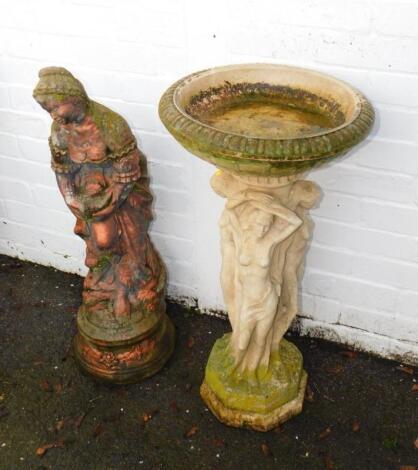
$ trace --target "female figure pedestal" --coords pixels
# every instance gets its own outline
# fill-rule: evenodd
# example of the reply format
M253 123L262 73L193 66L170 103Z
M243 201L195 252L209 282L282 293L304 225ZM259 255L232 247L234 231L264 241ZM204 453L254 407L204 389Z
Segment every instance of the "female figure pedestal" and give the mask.
M232 331L216 342L207 365L204 383L201 388L202 397L220 420L234 426L247 426L254 429L267 430L301 411L307 374L303 371L302 356L295 346L282 338L298 311L298 281L305 249L312 229L307 210L317 202L320 192L316 184L312 182L299 180L295 177L267 178L238 177L223 171L217 171L210 181L216 193L228 200L220 220L222 261L221 274L221 283Z

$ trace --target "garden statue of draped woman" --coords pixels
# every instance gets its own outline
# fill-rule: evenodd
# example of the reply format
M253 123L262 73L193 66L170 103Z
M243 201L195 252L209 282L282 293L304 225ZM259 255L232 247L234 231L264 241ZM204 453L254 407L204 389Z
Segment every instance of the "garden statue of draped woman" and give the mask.
M33 93L35 100L54 118L49 141L52 159L51 164L56 176L59 189L67 205L76 218L75 231L86 243L86 264L89 270L84 283L82 304L78 313L79 332L75 339L76 358L83 369L100 378L115 382L132 382L150 375L159 370L171 354L174 343L173 327L165 312L165 269L148 235L148 229L152 216L151 206L152 202L145 156L138 149L135 138L125 120L119 115L104 106L89 99L83 86L69 71L60 67L48 67L39 71L39 81Z

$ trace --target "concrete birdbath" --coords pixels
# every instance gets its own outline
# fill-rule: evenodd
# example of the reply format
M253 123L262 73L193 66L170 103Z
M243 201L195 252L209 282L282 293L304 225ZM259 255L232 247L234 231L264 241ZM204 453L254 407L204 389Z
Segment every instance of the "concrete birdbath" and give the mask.
M307 212L319 201L320 189L315 183L303 179L306 172L344 154L366 137L373 123L374 114L371 105L361 93L335 78L307 69L270 64L248 64L214 68L190 75L173 84L161 98L159 109L161 120L173 136L191 153L213 164L218 168L211 180L212 189L227 200L220 221L222 262L221 283L232 331L216 341L209 358L200 395L219 420L229 425L266 431L301 412L307 378L300 351L283 337L298 312L298 286L307 242L313 227Z

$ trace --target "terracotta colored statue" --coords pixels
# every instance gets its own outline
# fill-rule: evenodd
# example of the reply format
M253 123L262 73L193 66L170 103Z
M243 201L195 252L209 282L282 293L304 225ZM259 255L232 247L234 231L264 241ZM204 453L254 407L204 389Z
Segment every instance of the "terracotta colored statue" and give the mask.
M149 238L148 227L152 218L151 205L152 201L145 157L138 149L135 138L125 120L120 116L104 106L89 99L82 84L65 68L49 67L39 71L39 81L33 93L35 99L53 118L50 140L52 164L62 196L77 220L74 231L86 242L86 263L89 271L84 283L83 300L77 316L79 332L75 339L75 354L81 366L95 376L118 383L132 382L153 374L161 368L172 352L174 343L174 330L165 312L165 269Z

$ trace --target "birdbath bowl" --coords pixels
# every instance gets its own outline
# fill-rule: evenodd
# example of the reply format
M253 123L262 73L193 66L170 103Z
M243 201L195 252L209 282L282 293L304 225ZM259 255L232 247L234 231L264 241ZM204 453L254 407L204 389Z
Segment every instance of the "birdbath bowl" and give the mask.
M306 245L311 235L312 225L308 212L319 200L320 190L314 182L302 180L306 172L344 154L366 137L373 123L374 113L370 104L362 94L345 83L327 75L312 70L273 64L248 64L219 67L192 74L173 84L162 96L159 107L161 120L173 136L191 153L215 165L218 169L211 180L212 189L227 200L220 221L222 261L221 283L232 331L216 342L209 358L200 394L217 418L229 425L266 431L301 412L307 378L300 351L283 337L298 312L298 285Z

